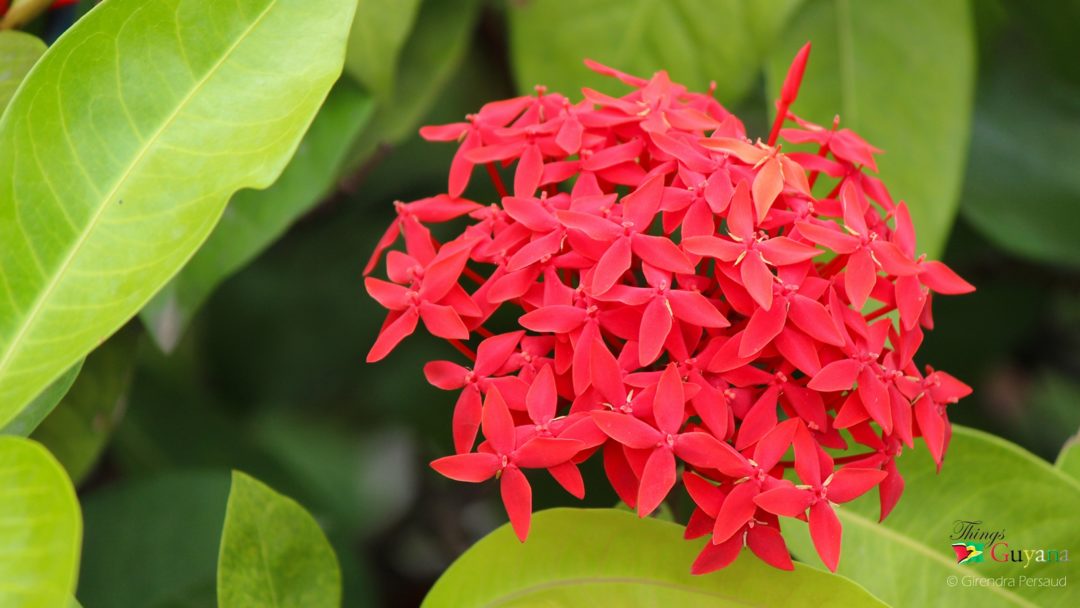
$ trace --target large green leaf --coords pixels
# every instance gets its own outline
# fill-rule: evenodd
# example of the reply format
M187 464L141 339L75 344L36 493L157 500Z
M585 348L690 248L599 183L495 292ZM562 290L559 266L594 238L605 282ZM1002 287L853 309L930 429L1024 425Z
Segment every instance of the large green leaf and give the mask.
M243 190L234 196L208 240L176 276L139 313L159 347L169 352L173 349L196 311L220 283L247 264L283 234L290 225L316 205L334 186L343 161L356 137L372 114L372 99L349 80L343 79L334 87L289 164L273 186L265 190Z
M414 132L417 125L429 111L465 56L479 12L480 0L424 0L411 36L401 53L396 85L392 96L379 104L369 125L355 145L347 165L349 169L366 160L382 145L395 144Z
M188 260L212 229L232 193L243 187L268 187L284 167L341 69L346 35L354 6L353 0L112 0L97 7L53 44L24 82L0 122L0 294L0 425L8 421L37 393L131 317Z
M426 608L470 606L712 606L858 607L883 605L865 590L843 578L800 565L790 572L774 569L747 552L726 569L703 576L690 575L690 566L704 541L683 541L681 526L653 519L641 519L630 513L613 509L555 509L535 513L528 541L520 543L506 524L477 543L456 561L436 583L422 605Z
M392 93L398 56L412 28L421 0L359 0L350 34L345 67L346 71L368 89L384 99Z
M1060 587L1026 586L1014 579L1012 587L971 585L969 577L1055 579L1074 573L1069 563L1000 563L991 558L989 543L984 548L984 563L959 565L951 546L958 521L980 522L977 527L985 531L1003 531L1010 550L1033 549L1075 550L1080 544L1080 526L1076 525L1080 507L1080 482L1013 444L979 431L956 426L942 470L938 475L926 449L922 445L904 453L897 463L907 484L902 499L887 520L879 525L876 491L837 509L843 528L842 554L838 572L861 583L883 600L897 606L1076 606L1075 592ZM804 523L784 521L784 533L795 556L820 566ZM999 546L997 555L1007 553Z
M83 359L72 366L40 393L23 409L0 430L0 434L8 434L26 437L30 435L46 418L68 392L78 376L83 364Z
M981 80L973 134L973 142L968 174L965 184L962 212L974 227L1004 249L1031 259L1052 264L1080 267L1080 171L1080 151L1075 144L1080 136L1080 85L1056 78L1028 54L1011 44L988 65Z
M216 561L229 486L229 475L224 471L170 473L149 479L120 482L88 494L84 500L86 529L81 580L77 595L87 607L136 608L215 607L215 577Z
M234 472L228 502L218 565L218 600L221 608L246 608L251 606L313 608L340 606L341 601L341 575L335 554L316 522L297 502L276 492L264 484L240 472Z
M35 36L17 31L0 31L0 115L4 109L27 73L46 50L45 44Z
M141 332L137 326L127 326L88 356L78 379L59 404L33 433L33 438L46 446L64 466L74 483L78 485L96 463L110 436L123 414L134 367L136 350Z
M790 63L799 47L809 40L814 46L793 112L825 126L839 113L842 125L855 130L886 153L879 157L880 175L895 198L908 202L917 229L919 250L935 256L941 253L955 218L969 140L975 68L974 35L968 0L914 0L903 2L862 2L847 0L808 0L791 22L771 56L767 67L767 99L775 99Z
M586 70L582 60L589 58L647 78L658 70L667 70L673 79L699 90L707 89L711 80L717 83L716 95L723 102L735 102L748 91L759 71L762 51L771 45L772 37L802 0L772 0L768 2L693 0L673 0L662 2L647 0L533 0L510 3L511 59L519 89L530 92L537 83L574 97L582 86L618 91L619 84Z
M58 462L40 444L23 438L5 436L0 438L0 555L0 606L18 606L22 608L52 608L65 605L76 584L78 575L82 524L78 502L72 485Z

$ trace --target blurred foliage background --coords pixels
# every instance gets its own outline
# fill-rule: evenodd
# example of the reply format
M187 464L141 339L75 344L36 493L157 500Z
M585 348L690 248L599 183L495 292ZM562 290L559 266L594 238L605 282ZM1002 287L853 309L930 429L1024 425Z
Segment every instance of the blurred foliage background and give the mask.
M953 421L991 431L1050 459L1080 426L1080 77L1073 40L1080 25L1080 2L819 0L623 2L618 0L361 0L344 75L289 168L271 190L238 194L208 244L142 314L87 359L72 391L34 434L62 460L79 487L86 522L80 599L86 607L212 606L217 546L231 469L242 469L301 502L321 522L342 560L347 606L415 606L440 572L476 539L504 521L494 485L458 485L433 474L426 462L451 451L449 424L454 395L426 385L420 367L431 358L457 359L451 348L418 334L378 366L362 363L384 315L362 290L361 268L393 215L392 202L444 192L453 146L419 142L417 126L457 120L483 103L543 84L572 96L579 87L602 85L580 63L587 56L642 75L666 67L675 79L702 90L715 79L718 97L747 121L750 133L764 136L778 80L795 49L810 38L816 47L796 112L827 123L833 111L886 152L880 164L887 183L919 211L921 246L935 252L979 289L974 295L935 301L936 332L930 333L918 359L951 372L974 386L975 394L950 410ZM86 0L39 18L27 28L52 39L93 3ZM536 508L574 503L548 479L536 477ZM616 498L600 482L590 483L586 505L611 506ZM469 195L481 201L493 195L479 187Z

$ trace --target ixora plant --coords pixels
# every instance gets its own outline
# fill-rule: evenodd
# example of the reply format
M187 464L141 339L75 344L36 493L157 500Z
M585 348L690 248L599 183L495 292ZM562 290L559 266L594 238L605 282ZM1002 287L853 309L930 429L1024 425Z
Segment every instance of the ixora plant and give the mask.
M397 219L379 243L365 273L372 273L385 252L387 279L366 278L367 292L390 312L367 360L379 361L421 324L432 334L450 342L469 362L431 361L423 370L430 384L459 392L452 418L455 453L430 464L450 479L472 483L496 479L516 536L524 543L530 530L531 490L524 470L544 469L573 496L585 495L579 463L597 455L615 492L643 518L656 510L680 477L696 506L684 532L687 538L711 536L691 568L698 575L729 566L744 546L773 567L793 569L778 519L805 519L817 552L831 571L840 559L841 524L833 508L877 487L883 520L900 498L905 484L894 461L921 436L939 468L951 437L947 408L972 390L945 372L915 364L924 329L932 328L931 294L965 294L974 288L941 263L918 255L909 210L874 175L876 149L850 130L812 124L791 113L811 47L807 43L788 70L768 141L750 141L742 123L710 95L691 92L660 71L647 81L589 61L589 67L632 88L621 98L586 89L580 103L549 91L487 104L465 122L421 129L427 140L458 142L446 193L397 206ZM484 203L462 198L477 166L484 167L500 198ZM439 242L431 226L457 221L458 234ZM826 451L852 448L858 447L839 459ZM509 189L502 180L503 170L512 172Z

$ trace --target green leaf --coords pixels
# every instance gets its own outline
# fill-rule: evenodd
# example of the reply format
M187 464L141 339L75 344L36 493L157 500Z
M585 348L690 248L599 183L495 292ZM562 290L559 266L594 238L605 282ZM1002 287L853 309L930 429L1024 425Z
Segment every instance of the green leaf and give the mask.
M395 70L399 54L413 25L421 0L359 0L350 35L345 63L346 72L370 90L384 99L393 92Z
M139 313L159 347L168 352L173 349L196 312L220 283L249 263L283 234L289 226L319 203L336 184L336 179L346 154L372 113L372 99L349 80L343 79L334 87L289 164L273 186L265 190L243 190L234 196L208 240L176 276Z
M1080 242L1076 237L1080 224L1080 174L1076 171L1080 158L1075 143L1080 136L1080 86L1054 77L1028 54L1011 44L991 62L980 83L968 177L965 183L962 211L965 217L978 231L1006 250L1033 260L1080 268Z
M703 576L690 575L690 566L705 541L684 541L681 526L651 518L642 520L632 514L613 509L554 509L534 513L529 540L521 544L507 524L487 536L462 555L438 580L423 603L424 608L483 606L729 606L842 607L883 606L871 594L846 579L799 565L791 572L781 571L763 563L747 551L728 568Z
M64 605L75 588L79 566L82 520L74 489L61 466L44 447L33 441L18 437L0 436L0 527L3 531L0 535L0 606L18 606L22 608L51 608Z
M618 91L621 84L595 74L583 65L583 60L589 58L645 78L660 70L668 70L673 80L703 91L715 80L717 97L726 104L736 101L749 90L759 70L763 50L771 45L772 37L802 0L786 0L767 3L699 0L673 0L662 2L650 0L533 0L510 4L511 60L519 90L530 93L536 83L574 97L582 86Z
M138 327L127 326L88 356L78 379L60 403L35 431L32 437L46 446L64 466L74 483L79 484L96 463L110 436L123 414L134 369L135 354L141 332Z
M32 35L16 31L0 31L0 114L2 114L20 83L46 49L46 45L39 39Z
M250 606L315 608L339 606L341 602L341 575L335 554L316 522L299 504L243 473L234 471L222 537L218 569L218 600L221 608L245 608Z
M1063 473L1080 482L1080 446L1080 433L1069 438L1064 445L1055 462L1055 467Z
M800 46L809 40L814 46L793 112L825 126L839 113L842 126L854 129L868 141L886 152L878 158L880 175L895 199L907 201L917 230L919 249L933 257L941 254L955 217L968 147L975 71L974 38L970 7L966 0L914 0L906 2L860 2L848 0L809 0L796 15L770 56L767 68L767 98L770 102L777 97L790 62Z
M171 473L148 479L123 481L87 494L84 501L86 529L81 580L77 595L86 606L116 608L215 607L215 576L217 555L229 486L229 475L224 471Z
M0 425L11 419L30 399L130 318L186 262L208 235L233 192L244 187L267 187L280 174L341 68L353 0L109 0L74 25L44 55L0 119L0 191L6 193L0 205L0 353Z
M1076 524L1076 515L1080 510L1080 483L1015 445L985 433L953 425L954 434L940 475L923 446L904 452L897 464L906 482L905 493L889 518L879 525L877 492L871 493L836 509L843 526L843 544L838 572L862 584L879 597L895 606L1071 606L1076 604L1068 589L1019 585L1013 587L949 585L949 577L1009 577L1058 578L1072 573L1068 563L1001 563L992 559L988 543L983 563L958 565L951 544L961 539L952 538L958 521L975 521L985 531L1003 531L1010 549L1070 549L1080 546L1080 528ZM804 524L785 519L783 532L794 555L821 568Z
M467 50L479 14L480 0L424 0L411 36L401 53L397 83L390 99L379 103L368 128L353 147L347 167L351 168L370 157L380 145L395 144L413 133L417 125L428 112L457 69Z
M0 430L0 434L6 434L26 437L30 435L54 409L61 400L68 392L78 376L83 365L83 360L78 361L40 393L21 411Z

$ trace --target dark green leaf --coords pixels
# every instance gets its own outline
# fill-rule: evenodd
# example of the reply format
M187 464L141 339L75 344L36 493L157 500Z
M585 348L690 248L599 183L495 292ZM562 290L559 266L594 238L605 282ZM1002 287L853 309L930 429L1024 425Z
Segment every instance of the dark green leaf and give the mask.
M613 509L553 509L534 514L529 539L521 544L507 524L475 544L442 575L423 603L424 608L484 606L775 606L810 608L884 606L870 594L849 580L799 565L791 573L770 567L746 551L728 568L703 576L690 575L690 566L704 541L684 541L681 526L655 519L640 519L633 514Z
M215 569L229 486L228 473L220 472L184 472L110 486L88 494L84 501L86 528L82 577L77 595L86 606L116 608L215 607Z
M33 438L47 446L64 466L74 483L79 484L97 461L117 423L123 415L135 360L135 353L141 332L138 327L130 326L123 329L88 356L78 379L60 403L35 431Z
M965 184L962 210L966 219L980 232L1007 251L1041 262L1080 268L1080 171L1080 149L1075 145L1080 136L1080 87L1051 76L1046 69L1030 59L1030 55L1011 45L986 70L980 85L968 174Z
M213 228L229 197L240 188L269 186L283 169L340 71L354 0L109 0L75 24L42 57L0 119L0 229L0 283L6 296L0 299L0 425L10 420L40 391L134 315L191 256Z
M919 249L934 257L941 253L955 217L969 140L975 64L972 18L967 0L915 0L904 2L860 2L848 0L809 0L793 19L769 59L767 74L767 100L774 101L795 52L809 39L814 46L793 112L825 126L839 113L842 126L852 128L872 144L886 151L878 160L881 176L895 199L907 201L917 229Z
M220 283L247 264L283 234L290 225L316 205L334 186L345 155L372 113L372 100L348 79L342 79L334 87L289 164L273 186L265 190L243 190L234 196L208 240L182 270L141 311L140 316L159 346L168 352L172 350L198 309Z
M380 103L368 128L355 145L348 164L350 168L367 159L380 145L396 143L411 134L430 109L455 72L466 52L479 12L480 0L424 0L413 31L401 54L396 86L390 99Z
M397 59L415 20L420 0L359 0L349 39L345 68L348 74L355 78L368 89L384 99L393 92Z
M1003 577L1058 578L1072 573L1069 563L1029 563L997 562L988 555L981 564L958 565L951 545L957 521L980 522L978 528L989 531L1003 530L1009 549L1072 549L1080 545L1080 528L1076 524L1076 515L1080 510L1080 483L1015 445L976 430L956 426L942 470L938 475L931 459L922 445L904 453L897 463L906 482L903 498L886 521L878 524L878 500L876 491L836 509L843 526L843 545L838 572L860 583L883 600L897 606L1075 606L1075 598L1068 588L1014 584L1010 586L948 585L949 577ZM821 567L804 524L785 519L783 533L796 557Z
M583 65L584 58L592 59L640 76L648 77L658 70L667 70L673 79L697 90L705 90L711 81L716 81L718 98L725 103L735 102L746 93L759 71L763 50L771 46L772 38L801 0L784 0L776 2L712 2L708 0L673 0L661 2L650 0L532 0L510 4L511 58L519 90L530 93L534 85L541 84L575 98L581 86L613 90L621 86L613 80L596 75Z
M18 437L4 436L0 438L0 558L0 605L24 608L51 608L64 605L75 587L79 568L81 528L82 524L78 502L72 485L60 465L44 447L33 441Z
M234 472L229 496L218 566L218 599L220 608L245 608L255 606L274 608L288 607L305 608L334 607L341 604L341 575L335 554L316 522L300 505L258 481L240 472Z

